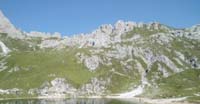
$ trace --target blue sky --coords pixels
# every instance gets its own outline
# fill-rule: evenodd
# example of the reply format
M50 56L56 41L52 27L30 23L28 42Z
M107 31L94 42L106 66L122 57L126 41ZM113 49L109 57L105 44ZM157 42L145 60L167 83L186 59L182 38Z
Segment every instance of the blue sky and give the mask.
M179 28L188 27L200 23L200 0L0 0L0 8L4 13L11 21L15 26L27 32L32 30L46 32L59 32L63 34L68 35L80 33L86 33L90 32L98 27L103 24L114 24L118 20L132 21L141 22L146 22L157 21L167 25Z

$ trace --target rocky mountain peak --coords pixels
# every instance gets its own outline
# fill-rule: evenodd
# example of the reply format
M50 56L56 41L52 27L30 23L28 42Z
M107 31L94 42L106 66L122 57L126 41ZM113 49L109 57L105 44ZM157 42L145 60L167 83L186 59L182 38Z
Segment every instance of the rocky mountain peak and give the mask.
M138 25L134 22L129 22L131 21L125 22L121 20L118 21L114 24L116 33L120 34L124 34L122 33L129 31L133 29L133 27L136 27Z
M9 36L16 38L23 38L24 37L21 32L17 29L15 27L9 20L9 19L6 18L1 10L0 11L0 32L3 33L8 33Z
M111 34L113 31L113 26L110 24L106 24L101 26L100 25L100 29L103 33L107 34Z

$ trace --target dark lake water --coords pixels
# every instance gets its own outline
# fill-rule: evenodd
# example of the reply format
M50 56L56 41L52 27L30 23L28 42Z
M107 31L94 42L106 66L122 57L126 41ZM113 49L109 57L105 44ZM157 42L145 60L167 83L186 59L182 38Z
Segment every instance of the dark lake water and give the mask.
M140 104L142 103L137 103L123 100L113 99L25 99L21 100L23 99L20 99L16 100L4 100L0 101L0 104Z

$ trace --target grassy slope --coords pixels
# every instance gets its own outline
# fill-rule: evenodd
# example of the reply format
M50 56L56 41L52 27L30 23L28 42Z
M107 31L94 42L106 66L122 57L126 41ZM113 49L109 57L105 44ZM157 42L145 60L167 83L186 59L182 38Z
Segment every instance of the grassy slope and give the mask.
M15 52L11 53L11 58L10 56L7 60L8 64L6 65L9 66L9 69L16 66L23 70L21 70L16 72L10 73L6 69L4 72L0 72L0 88L13 88L13 87L26 89L39 87L43 83L46 81L50 81L56 77L61 77L65 78L77 87L84 83L86 83L94 74L88 71L82 64L78 64L75 59L73 51L71 52L70 52L66 50L60 51L56 51L50 50L48 51L39 51L33 52L35 51L29 52Z
M183 72L173 75L165 79L163 79L159 80L160 85L158 86L161 88L163 96L173 97L174 96L193 96L194 93L196 93L200 92L200 70L189 69L191 70L187 70ZM167 91L165 90L170 89Z
M124 91L129 88L129 85L133 83L137 84L139 82L137 82L139 77L135 70L130 71L130 76L134 75L134 77L126 77L115 74L110 72L111 67L103 66L98 70L95 72L91 72L82 64L77 63L77 61L75 57L76 52L83 52L88 53L85 49L81 50L73 49L65 49L60 51L54 50L42 50L38 51L20 52L14 52L10 53L10 57L7 60L8 64L7 62L8 69L2 72L0 72L0 88L4 89L15 88L27 89L40 87L45 81L50 81L54 79L55 78L61 77L67 79L67 81L77 88L86 83L93 77L97 77L101 78L106 79L111 77L111 80L112 84L108 85L108 89L112 92L114 93L118 93ZM117 69L117 71L121 73L126 74L119 66L119 64L114 64L113 68ZM14 67L19 67L21 70L11 73L7 71ZM116 86L120 86L121 87L116 87Z
M189 101L196 101L200 100L200 97L193 94L199 94L200 92L200 70L190 69L191 70L186 70L180 73L175 74L167 78L162 78L158 80L157 79L158 87L159 88L152 87L146 90L145 96L151 97L154 98L166 98L179 97L183 97L187 96Z

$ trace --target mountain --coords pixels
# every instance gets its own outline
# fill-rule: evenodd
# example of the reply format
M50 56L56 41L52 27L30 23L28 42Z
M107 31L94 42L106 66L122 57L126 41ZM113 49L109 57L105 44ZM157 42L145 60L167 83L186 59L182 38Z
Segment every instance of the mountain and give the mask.
M3 33L8 33L9 36L15 38L21 38L19 39L23 38L23 36L20 30L16 29L11 23L4 15L0 9L0 32Z
M117 22L113 25L109 24L103 25L97 29L90 33L74 35L71 37L61 37L60 33L49 34L51 33L33 32L29 33L17 30L1 12L0 13L0 81L0 97L3 98L30 97L78 97L101 96L103 97L110 96L125 98L137 96L155 98L166 98L187 97L187 100L192 101L199 100L200 92L200 25L196 25L190 28L178 29L156 22L148 23L125 22L121 20Z

